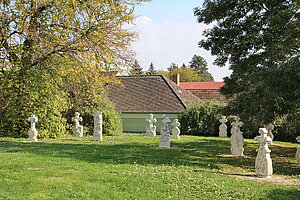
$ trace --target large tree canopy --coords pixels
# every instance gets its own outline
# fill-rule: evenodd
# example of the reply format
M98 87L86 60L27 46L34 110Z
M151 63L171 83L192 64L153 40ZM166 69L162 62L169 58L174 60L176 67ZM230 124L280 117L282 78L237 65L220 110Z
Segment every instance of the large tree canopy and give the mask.
M272 122L276 117L289 113L296 113L299 108L300 90L300 64L299 60L300 52L300 0L249 0L245 1L235 0L206 0L202 7L195 8L194 12L200 23L212 24L214 26L204 32L205 39L199 42L199 46L211 51L211 54L217 56L215 63L220 66L224 66L228 62L233 72L230 77L225 77L226 86L221 90L224 94L235 99L232 103L234 113L249 118L254 118L264 123Z
M103 71L130 64L131 56L130 44L135 38L135 34L126 29L126 25L134 21L133 7L142 0L124 0L120 1L102 0L6 0L0 2L0 97L0 129L7 135L24 135L26 125L25 119L33 112L46 121L48 117L49 123L56 127L54 118L60 117L64 110L70 108L61 102L67 103L76 110L84 107L94 107L95 101L99 106L99 98L104 99L102 84L112 80L105 77Z

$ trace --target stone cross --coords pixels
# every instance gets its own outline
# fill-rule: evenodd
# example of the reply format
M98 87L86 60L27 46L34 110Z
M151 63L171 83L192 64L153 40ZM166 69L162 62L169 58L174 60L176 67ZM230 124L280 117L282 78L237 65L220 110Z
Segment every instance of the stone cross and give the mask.
M227 127L225 123L227 122L226 116L221 116L223 117L219 120L221 124L219 127L219 137L226 138L227 136Z
M28 132L29 137L28 140L34 142L38 141L37 139L38 131L36 129L35 125L38 120L38 117L34 116L36 115L31 115L28 119L28 120L31 124L31 127Z
M170 148L170 132L171 121L167 116L163 115L161 123L161 129L160 134L161 134L159 147L162 148Z
M270 144L272 143L272 139L269 135L268 137L268 130L265 128L259 128L259 134L261 135L256 137L253 139L260 143L259 149L255 150L258 152L257 155L255 163L256 173L257 176L264 178L269 178L272 176L273 172L272 161L270 155L271 150L268 148L268 144Z
M244 143L244 139L241 131L240 130L240 126L241 128L244 124L245 123L241 122L239 117L237 116L235 116L235 122L233 122L231 123L232 127L231 130L231 140L230 138L231 144L231 154L233 155L242 156L243 154L244 149L243 147Z
M146 126L146 131L145 136L156 136L156 126L153 124L156 123L156 119L155 119L153 114L149 114L151 115L146 119L146 122L150 125Z
M81 123L78 123L84 120L82 119L84 118L80 117L80 113L76 112L75 113L75 117L72 117L72 121L75 122L75 123L72 129L73 132L73 136L76 137L83 137L83 126L79 124Z
M172 139L180 139L180 135L179 137L180 133L180 128L179 130L180 122L177 120L179 119L174 119L173 123L172 124L173 127L172 132Z
M295 157L296 158L296 162L300 164L300 146L298 146L297 149ZM297 142L300 142L300 136L299 136L296 138Z
M102 112L97 111L95 116L94 117L94 127L93 140L97 141L101 141L103 140L102 133L102 122L103 124L102 116Z

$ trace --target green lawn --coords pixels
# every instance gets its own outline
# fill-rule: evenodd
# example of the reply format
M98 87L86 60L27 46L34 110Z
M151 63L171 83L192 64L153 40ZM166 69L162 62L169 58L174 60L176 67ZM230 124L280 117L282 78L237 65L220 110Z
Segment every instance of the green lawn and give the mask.
M222 138L187 136L182 136L180 141L171 141L171 149L158 149L159 137L147 137L137 134L127 134L122 136L104 137L104 142L93 142L90 137L80 139L71 137L59 139L45 139L35 143L30 143L23 139L0 138L0 199L18 199L22 200L41 199L55 199L59 200L68 199L149 199L153 200L176 199L276 199L289 199L293 200L300 199L300 185L286 186L279 184L248 180L243 178L237 178L237 175L253 174L255 170L254 166L257 144L252 140L245 140L245 157L224 157L219 154L230 154L230 147L229 138ZM274 169L274 177L278 176L293 179L300 182L300 164L295 164L294 156L296 151L295 144L274 141L274 145L270 146Z

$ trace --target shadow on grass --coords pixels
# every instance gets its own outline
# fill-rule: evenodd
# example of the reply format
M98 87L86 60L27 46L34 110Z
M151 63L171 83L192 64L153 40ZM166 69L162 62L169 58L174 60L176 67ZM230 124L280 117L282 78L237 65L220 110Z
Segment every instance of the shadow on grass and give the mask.
M53 143L41 142L33 143L9 141L0 141L0 151L11 153L31 153L43 156L75 159L93 163L121 164L160 165L173 165L178 166L182 165L189 166L196 166L205 169L211 169L220 170L223 164L234 167L244 168L248 170L255 171L254 167L257 145L253 144L245 144L245 148L246 156L242 157L223 157L219 154L230 154L229 142L225 140L218 140L201 138L201 140L193 142L180 141L176 142L172 142L172 149L160 149L156 143L148 143L130 142L118 144L106 143L93 144L87 143L74 144L62 141L59 143ZM296 151L292 148L277 147L272 150L273 154L280 158L273 159L274 173L284 175L298 175L300 171L300 166L292 163L284 157L280 157L286 155L291 156Z
M271 190L273 191L268 194L268 199L273 200L300 200L300 193L299 189L289 188L285 189L281 188L283 189L275 188L277 189Z

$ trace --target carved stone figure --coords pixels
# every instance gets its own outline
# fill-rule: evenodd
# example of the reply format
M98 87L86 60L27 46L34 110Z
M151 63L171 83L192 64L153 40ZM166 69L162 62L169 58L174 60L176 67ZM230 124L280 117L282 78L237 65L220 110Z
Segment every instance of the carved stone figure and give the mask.
M37 139L38 131L36 129L35 125L38 120L38 117L34 116L36 115L31 115L28 119L28 120L31 124L31 126L28 132L29 137L28 140L34 142L38 141Z
M93 140L97 141L101 141L103 140L102 133L102 112L97 111L95 116L94 117L94 125Z
M298 145L297 149L295 159L296 157L296 162L300 164L300 148ZM300 142L300 136L299 136L296 138L297 142Z
M160 134L161 134L159 147L162 148L170 148L170 137L171 125L171 121L167 116L163 115L161 123L161 129Z
M177 120L179 119L174 119L173 123L172 124L173 127L172 132L172 139L180 139L180 135L179 137L180 133L180 128L179 130L180 122Z
M272 139L269 135L268 137L268 130L265 128L259 128L259 134L261 135L254 138L256 141L260 143L259 149L255 150L258 152L257 155L255 163L256 173L257 176L264 178L270 178L273 173L272 161L270 155L271 150L268 148L268 144L270 144L272 143Z
M81 123L80 122L84 120L82 119L84 118L80 117L80 113L76 112L75 113L75 117L72 117L72 121L75 122L75 123L72 129L73 133L73 136L76 137L83 137L83 126L79 124Z
M153 114L150 114L149 118L146 119L146 122L150 123L148 124L150 125L146 126L146 131L145 136L156 136L156 126L153 124L156 123L156 119L155 119Z
M268 136L271 137L271 138L273 142L274 136L272 132L273 129L274 131L274 125L270 123L270 124L267 125L266 128L268 132Z
M225 123L227 122L226 116L221 116L223 117L219 120L221 124L219 127L219 137L226 138L227 136L227 127Z
M244 149L243 147L244 143L244 139L241 131L240 130L240 126L241 128L244 124L245 123L241 122L239 117L237 116L235 116L235 122L232 122L231 125L232 125L231 132L231 154L234 155L242 156L243 154Z

